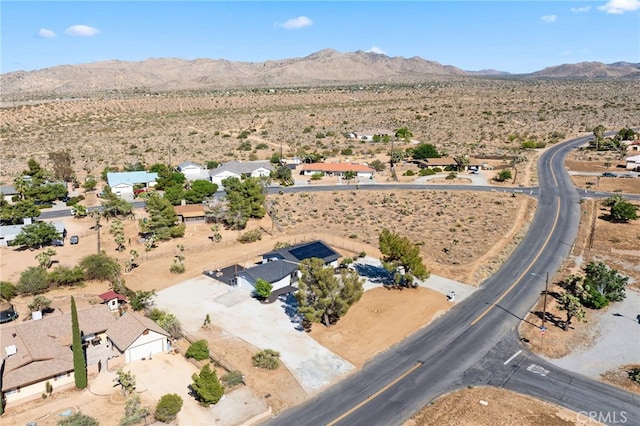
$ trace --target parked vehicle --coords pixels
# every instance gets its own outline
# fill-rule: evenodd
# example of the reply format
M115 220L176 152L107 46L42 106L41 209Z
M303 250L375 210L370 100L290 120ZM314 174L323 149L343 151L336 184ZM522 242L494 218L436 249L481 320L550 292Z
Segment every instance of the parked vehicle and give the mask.
M74 245L79 243L79 236L75 235L71 236L69 241L71 245Z
M64 240L60 239L55 239L51 241L51 245L56 246L64 246Z
M604 172L603 174L602 172L602 177L616 177L618 176L614 173L610 172Z

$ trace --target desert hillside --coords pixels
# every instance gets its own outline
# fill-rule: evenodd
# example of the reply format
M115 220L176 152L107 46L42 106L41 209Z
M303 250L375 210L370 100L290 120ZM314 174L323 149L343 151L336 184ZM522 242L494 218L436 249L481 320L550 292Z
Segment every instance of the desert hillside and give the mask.
M65 65L27 72L19 71L3 74L0 81L0 86L5 100L28 99L50 95L69 95L82 96L90 93L141 90L165 92L179 90L264 87L271 88L298 86L326 86L372 84L413 84L464 76L499 76L513 78L555 78L640 79L640 65L622 62L607 64L595 62L576 64L568 64L547 68L532 74L515 76L495 70L465 71L450 65L445 65L418 57L391 57L381 54L360 51L343 53L330 49L325 49L304 57L278 60L269 60L260 63L236 62L220 59L206 59L187 60L172 58L153 58L138 62L131 62L115 60L76 65Z

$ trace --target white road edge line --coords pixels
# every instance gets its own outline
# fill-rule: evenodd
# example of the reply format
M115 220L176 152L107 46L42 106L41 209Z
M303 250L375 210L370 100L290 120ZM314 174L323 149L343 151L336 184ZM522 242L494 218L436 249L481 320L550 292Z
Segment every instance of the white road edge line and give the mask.
M505 365L506 365L519 355L522 351L523 350L519 350L507 360L502 364Z

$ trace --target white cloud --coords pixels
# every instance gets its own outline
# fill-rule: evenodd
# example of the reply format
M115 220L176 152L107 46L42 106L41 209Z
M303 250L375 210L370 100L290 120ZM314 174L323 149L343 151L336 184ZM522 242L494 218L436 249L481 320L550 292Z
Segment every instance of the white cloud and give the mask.
M557 15L547 15L541 17L541 20L546 23L552 23L556 21L557 19Z
M574 13L585 13L591 10L591 6L582 6L584 7L571 8L570 11Z
M371 49L370 49L365 52L369 53L373 53L386 55L386 52L384 51L380 48L376 46L372 46Z
M313 24L313 21L309 18L305 16L301 16L294 18L290 19L283 24L276 24L276 26L289 30L302 28L310 26Z
M48 29L42 28L37 33L39 37L44 38L54 38L56 35L57 34L53 31Z
M83 25L73 25L65 30L65 34L73 36L83 36L87 37L97 35L100 31L97 29L89 26Z
M640 0L610 0L604 5L597 8L609 14L623 14L626 12L631 12L640 9Z

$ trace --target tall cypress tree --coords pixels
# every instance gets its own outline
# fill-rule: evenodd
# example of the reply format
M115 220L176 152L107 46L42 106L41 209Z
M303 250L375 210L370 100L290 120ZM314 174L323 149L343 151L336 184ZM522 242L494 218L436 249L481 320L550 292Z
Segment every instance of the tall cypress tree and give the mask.
M74 373L75 384L77 388L82 389L87 388L87 373L80 330L76 305L74 297L72 295L71 300L72 335L73 339L72 347L73 351Z

